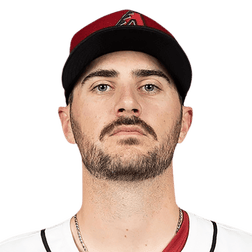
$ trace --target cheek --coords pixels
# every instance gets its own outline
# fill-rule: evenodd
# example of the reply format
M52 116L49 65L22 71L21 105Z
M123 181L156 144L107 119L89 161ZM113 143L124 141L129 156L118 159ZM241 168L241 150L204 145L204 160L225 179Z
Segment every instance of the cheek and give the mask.
M97 115L93 109L85 102L79 103L75 102L73 105L72 111L74 119L78 122L79 126L80 127L82 132L87 136L88 136L93 139L95 134L98 129L98 127L94 125L99 125L97 122L99 119Z
M171 130L174 125L174 124L178 119L179 114L180 116L180 106L173 102L162 101L158 101L158 102L150 104L145 104L145 109L143 110L142 117L143 120L146 120L146 124L147 123L152 126L158 136L162 137L168 134Z
M150 105L143 106L142 113L140 117L140 118L153 128L153 129L157 135L158 139L160 138L160 135L162 135L162 131L165 129L167 120L167 114L165 110L157 104L151 104L153 105L148 104Z
M90 101L90 99L85 99L83 102L79 103L76 107L75 114L79 123L81 126L82 132L87 136L88 136L91 141L97 142L99 138L101 132L104 127L112 120L109 115L109 112L104 105L102 107L100 103L94 101Z

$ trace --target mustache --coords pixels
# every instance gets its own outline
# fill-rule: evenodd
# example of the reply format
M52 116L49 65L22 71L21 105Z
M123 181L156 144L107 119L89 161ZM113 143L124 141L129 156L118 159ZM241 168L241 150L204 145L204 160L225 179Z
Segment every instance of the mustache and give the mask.
M107 134L108 134L112 133L115 128L115 127L123 125L136 125L140 126L149 134L153 136L155 140L157 140L157 136L153 128L138 117L134 116L130 117L119 117L118 119L104 127L102 131L101 132L99 139L100 141L103 140L104 136Z

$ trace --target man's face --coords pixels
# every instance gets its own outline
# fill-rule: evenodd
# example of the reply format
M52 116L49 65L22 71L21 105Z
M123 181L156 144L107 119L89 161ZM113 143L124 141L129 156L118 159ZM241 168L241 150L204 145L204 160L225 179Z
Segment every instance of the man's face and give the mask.
M74 90L73 101L71 107L71 125L75 140L80 150L83 163L90 173L98 178L123 181L139 181L155 177L163 173L171 164L173 153L179 137L181 126L181 104L174 83L162 65L154 58L144 53L128 51L110 53L100 57L93 61L79 80Z

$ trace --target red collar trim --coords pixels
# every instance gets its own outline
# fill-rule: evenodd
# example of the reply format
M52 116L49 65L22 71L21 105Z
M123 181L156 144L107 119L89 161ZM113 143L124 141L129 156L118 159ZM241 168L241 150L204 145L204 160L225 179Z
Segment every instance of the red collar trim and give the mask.
M171 241L163 251L164 252L181 252L184 247L186 243L189 231L189 217L187 213L183 210L183 221L180 229L176 235L175 235Z

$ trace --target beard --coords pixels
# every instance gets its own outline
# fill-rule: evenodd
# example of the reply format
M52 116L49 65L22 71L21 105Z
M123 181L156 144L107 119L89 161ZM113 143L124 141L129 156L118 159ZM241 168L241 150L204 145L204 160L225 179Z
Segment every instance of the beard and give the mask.
M172 161L175 148L177 144L181 128L182 114L180 116L174 124L170 132L169 133L158 147L154 147L145 154L139 154L135 153L126 160L118 154L112 155L95 145L82 131L79 123L73 117L71 112L70 118L72 129L76 143L80 151L83 164L90 173L92 175L99 179L104 179L113 181L136 182L154 178L162 174L170 165ZM115 121L105 127L101 132L99 140L102 141L104 136L112 132L115 127L121 125L139 125L157 141L157 136L153 128L137 117L133 116L134 117L120 117ZM133 137L129 137L118 141L118 144L123 145L131 146L139 144L139 140Z

